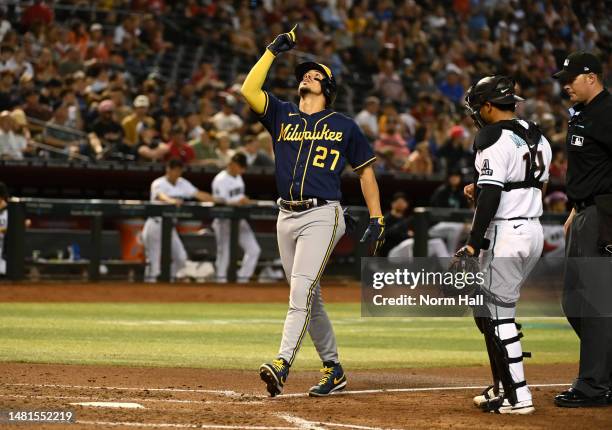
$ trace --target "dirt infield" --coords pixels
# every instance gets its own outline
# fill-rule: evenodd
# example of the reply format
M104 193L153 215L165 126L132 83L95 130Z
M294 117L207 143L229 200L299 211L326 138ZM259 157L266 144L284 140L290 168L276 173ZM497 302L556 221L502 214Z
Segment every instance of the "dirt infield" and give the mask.
M163 303L184 302L248 303L277 302L284 303L288 301L289 290L285 283L273 284L150 284L114 283L84 284L79 283L63 284L33 284L27 283L13 284L5 283L0 285L0 302L159 302ZM360 302L359 284L354 282L323 283L323 292L326 302Z
M147 368L9 363L0 363L0 410L73 410L78 420L75 424L21 425L17 428L79 429L104 428L242 429L253 430L353 429L358 430L393 429L471 429L475 428L534 429L583 429L587 420L590 428L612 428L612 407L577 410L555 408L552 401L554 394L565 389L576 373L576 365L527 365L527 373L534 396L536 414L529 416L505 416L483 413L472 406L472 399L489 381L488 367L375 370L347 370L349 382L346 392L323 399L308 398L305 393L321 376L316 372L292 370L284 395L274 399L268 398L256 370L242 371L178 368ZM96 285L22 284L15 286L4 284L0 286L0 302L286 302L288 289L280 285L235 286L100 284ZM347 284L330 284L323 287L327 302L354 302L359 300L359 289ZM141 409L114 409L75 405L71 402L132 402L141 405Z
M157 428L282 429L354 429L359 430L452 428L456 429L491 428L518 429L583 428L587 419L591 428L610 428L612 424L612 407L586 410L559 409L553 406L552 398L563 386L536 386L540 384L560 383L570 380L576 366L559 365L529 366L528 371L533 388L536 413L530 416L501 416L481 412L472 406L471 399L488 380L486 367L453 369L407 369L388 371L354 371L349 373L349 385L346 393L323 399L309 398L303 394L318 378L316 372L295 372L291 375L284 395L274 399L268 398L256 371L218 371L202 369L136 368L30 364L2 364L0 379L0 410L71 410L76 413L77 423L61 426L48 424L45 428ZM71 405L71 403L93 401L136 402L145 409L113 409ZM20 428L43 428L39 424Z

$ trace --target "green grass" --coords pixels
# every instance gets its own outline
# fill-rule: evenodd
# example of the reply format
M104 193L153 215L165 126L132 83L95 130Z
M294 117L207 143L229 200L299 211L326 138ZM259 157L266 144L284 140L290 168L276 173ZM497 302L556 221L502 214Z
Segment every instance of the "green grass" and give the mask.
M251 369L275 356L280 340L287 305L277 304L110 304L104 303L86 304L1 303L0 308L0 362L58 363ZM328 304L327 308L335 328L343 363L352 368L376 368L466 366L486 363L483 340L471 318L360 318L360 304ZM535 353L529 363L549 363L574 362L578 360L577 338L563 318L523 319L524 349ZM321 366L312 343L306 339L296 363L300 369L315 369Z

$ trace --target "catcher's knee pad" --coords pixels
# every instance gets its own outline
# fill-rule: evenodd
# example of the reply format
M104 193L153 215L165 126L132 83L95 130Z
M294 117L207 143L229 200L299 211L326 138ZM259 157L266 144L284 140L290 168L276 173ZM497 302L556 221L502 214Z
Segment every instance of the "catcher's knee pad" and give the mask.
M484 327L484 333L494 378L499 378L504 389L504 393L509 402L514 405L517 401L516 390L527 385L526 381L522 372L522 365L520 373L511 371L511 364L522 362L523 358L532 356L527 352L521 352L520 340L524 335L519 331L521 326L515 322L514 318L499 319L483 318L481 322Z

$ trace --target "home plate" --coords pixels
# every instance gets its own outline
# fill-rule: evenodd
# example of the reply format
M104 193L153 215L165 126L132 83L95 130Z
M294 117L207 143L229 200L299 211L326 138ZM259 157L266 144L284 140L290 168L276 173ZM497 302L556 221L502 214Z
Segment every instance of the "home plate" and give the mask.
M94 407L111 408L122 408L141 409L145 409L141 404L130 402L78 402L76 403L70 403L71 405L86 406Z

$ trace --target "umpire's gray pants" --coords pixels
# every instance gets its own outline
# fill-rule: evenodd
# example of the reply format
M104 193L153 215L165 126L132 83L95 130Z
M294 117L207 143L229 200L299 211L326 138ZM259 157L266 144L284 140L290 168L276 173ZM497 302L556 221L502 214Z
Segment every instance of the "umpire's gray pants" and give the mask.
M588 396L601 396L612 387L612 260L608 257L601 257L597 249L598 227L600 221L596 206L592 205L576 214L570 227L566 247L566 262L563 307L568 320L580 340L580 359L578 376L572 386Z
M292 364L296 357L306 332L310 334L312 340L322 361L331 361L338 362L337 344L332 326L324 307L320 289L320 280L328 260L334 248L346 230L341 206L336 201L304 212L292 212L282 209L280 210L277 223L277 235L280 254L284 270L290 286L289 308L285 321L280 349L278 356Z

